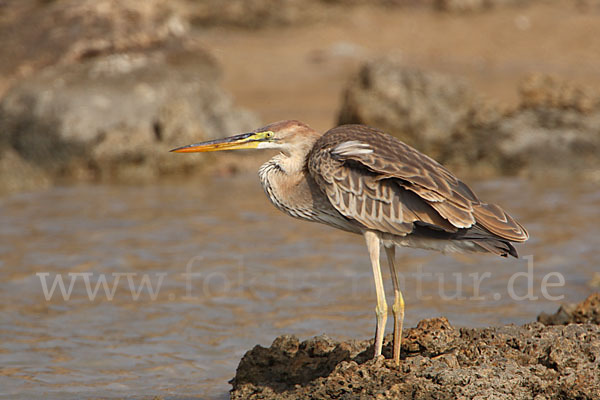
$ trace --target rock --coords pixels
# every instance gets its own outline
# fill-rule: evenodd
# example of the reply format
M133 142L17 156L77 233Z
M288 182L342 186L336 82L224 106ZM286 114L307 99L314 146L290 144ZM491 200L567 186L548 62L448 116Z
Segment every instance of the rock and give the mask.
M426 72L415 68L404 67L400 61L388 57L367 62L353 79L345 91L342 105L338 120L340 124L358 123L377 127L399 138L435 158L440 155L449 138L449 130L471 114L476 104L476 97L464 82L439 74Z
M51 183L51 178L43 169L29 163L19 156L17 152L12 149L4 147L4 150L0 150L0 195L24 191L32 191L49 187Z
M537 316L537 321L546 325L566 325L573 322L573 312L576 306L575 304L565 304L560 306L556 313L551 315L544 312Z
M519 89L521 97L521 109L553 109L572 110L584 114L594 112L600 105L600 97L585 89L552 76L540 74L533 74L524 81Z
M188 25L181 2L120 0L66 0L47 2L24 0L7 4L0 15L0 35L4 38L2 51L11 57L0 57L0 95L4 94L0 106L0 177L4 180L2 192L46 186L56 178L99 179L134 181L154 179L162 174L193 169L198 163L196 157L176 157L166 152L172 147L206 138L213 138L256 127L258 123L254 116L233 106L231 99L218 85L219 69L214 60L187 35ZM18 168L23 179L20 183L10 171Z
M415 329L410 330L403 345L410 352L415 352L424 354L429 357L433 357L450 352L455 344L456 339L460 336L458 331L450 325L449 321L445 317L437 318L420 321Z
M403 340L401 367L396 367L390 359L372 359L373 340L356 342L336 342L325 336L313 338L303 342L292 336L283 336L276 339L270 348L256 346L242 358L232 383L231 399L286 399L319 398L362 399L454 399L458 398L479 399L522 399L567 398L594 399L600 397L600 325L589 324L558 326L546 326L540 323L492 328L454 329L444 317L419 322L417 328L408 329ZM387 358L391 356L390 334L383 352Z
M363 0L190 0L58 0L50 1L32 0L0 1L0 35L2 42L0 49L0 97L16 82L49 66L70 64L98 56L157 48L174 39L185 41L193 37L190 27L226 26L240 28L278 27L308 23L339 16L345 7L367 3ZM388 5L404 4L405 0L377 0L377 4Z
M565 304L560 307L555 314L550 315L546 313L541 313L536 320L546 325L566 325L570 323L579 323L577 324L587 323L600 324L600 293L594 293L581 303L577 304Z
M285 26L323 19L328 16L328 9L323 7L319 1L309 0L231 0L225 2L218 0L203 0L194 4L188 10L191 23L195 26L232 26L255 29L270 26Z
M183 36L187 30L187 21L177 12L173 2L161 0L71 0L51 1L22 0L6 4L1 13L6 18L0 18L0 35L3 39L1 52L7 56L0 58L0 95L19 79L28 76L45 67L58 64L64 65L80 61L93 56L150 48L175 38Z
M256 118L248 112L234 107L230 98L218 85L218 70L212 58L198 48L186 48L177 42L153 51L119 53L98 57L76 64L49 67L14 86L0 102L0 144L15 152L30 165L40 168L53 177L135 181L153 179L163 174L191 169L199 164L197 157L179 157L167 152L171 148L193 142L248 130L258 125Z
M193 25L201 27L218 26L233 26L237 28L243 28L258 29L266 27L286 27L296 25L304 25L339 17L344 14L348 7L364 5L369 6L398 6L410 4L412 0L229 0L225 2L221 0L202 0L187 4L186 15Z
M465 168L473 166L503 174L552 175L572 176L578 173L593 176L600 171L600 96L589 93L573 85L554 78L534 76L522 84L520 91L521 103L517 108L503 113L498 111L483 118L471 118L454 127L450 136L442 158L446 162Z
M565 175L576 173L597 175L600 167L600 96L554 78L534 75L520 87L521 103L516 109L504 111L485 103L465 84L439 74L417 70L403 66L400 62L387 58L367 62L347 87L339 116L339 123L361 123L379 128L397 137L455 170L476 172L480 175L548 174Z
M523 6L532 2L532 0L435 0L434 4L436 8L442 11L453 12L473 12L482 11L504 6Z

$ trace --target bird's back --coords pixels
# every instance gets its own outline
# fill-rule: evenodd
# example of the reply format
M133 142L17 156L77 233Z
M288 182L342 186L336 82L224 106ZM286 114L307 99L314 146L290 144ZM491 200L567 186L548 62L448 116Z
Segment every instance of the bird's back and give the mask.
M524 242L528 237L526 230L499 206L481 201L469 187L436 161L393 137L375 129L360 125L343 125L330 130L318 139L307 158L308 171L334 207L343 215L366 230L373 230L401 245L462 251L485 251L505 256L518 254L510 242ZM442 241L447 244L439 246Z

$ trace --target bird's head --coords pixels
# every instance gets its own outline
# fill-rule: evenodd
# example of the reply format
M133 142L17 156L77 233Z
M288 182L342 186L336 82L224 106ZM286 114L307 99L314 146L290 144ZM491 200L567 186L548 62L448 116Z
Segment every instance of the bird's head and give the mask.
M278 149L284 153L288 154L299 151L308 152L316 140L320 135L315 131L304 123L293 120L287 120L270 124L251 132L214 140L189 145L170 150L178 153L207 152L227 150L250 149Z

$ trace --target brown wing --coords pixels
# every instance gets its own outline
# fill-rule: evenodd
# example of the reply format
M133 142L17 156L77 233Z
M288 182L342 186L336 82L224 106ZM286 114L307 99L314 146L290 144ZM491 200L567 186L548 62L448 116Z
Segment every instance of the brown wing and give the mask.
M466 229L479 225L499 239L521 242L527 240L528 235L525 229L498 206L481 202L468 186L455 177L439 163L398 140L375 129L360 125L345 125L330 130L318 140L309 156L308 165L309 171L336 209L345 216L359 222L367 228L404 236L414 230L414 223L451 234L462 228Z

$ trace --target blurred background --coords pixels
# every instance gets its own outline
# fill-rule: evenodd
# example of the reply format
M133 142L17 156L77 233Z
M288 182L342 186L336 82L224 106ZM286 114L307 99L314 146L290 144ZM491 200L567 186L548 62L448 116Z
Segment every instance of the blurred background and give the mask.
M362 238L288 218L267 203L255 173L271 153L176 155L167 151L177 146L249 131L276 120L298 119L323 132L341 123L362 123L383 129L440 161L474 187L481 198L501 205L527 227L532 239L517 248L524 259L508 260L486 256L448 256L416 250L398 251L407 308L405 327L414 326L420 319L442 315L459 327L532 322L541 311L554 312L562 302L578 302L600 287L600 1L591 0L0 0L0 398L225 398L240 357L256 344L269 345L278 334L296 334L303 339L323 332L339 340L370 338L374 325L374 293L370 266ZM485 275L478 290L472 282Z

